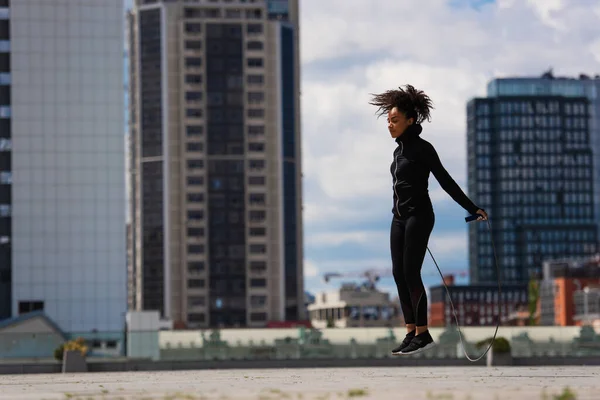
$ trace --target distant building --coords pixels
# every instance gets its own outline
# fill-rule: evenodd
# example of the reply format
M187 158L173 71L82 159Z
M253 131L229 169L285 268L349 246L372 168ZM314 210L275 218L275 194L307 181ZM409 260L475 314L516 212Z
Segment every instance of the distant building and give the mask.
M588 114L588 124L590 135L590 144L593 150L594 190L595 220L600 224L600 75L591 76L583 73L576 77L556 76L551 70L538 77L508 77L496 79L489 82L487 89L487 97L500 97L531 96L541 97L548 96L561 96L567 98L585 98L589 101ZM570 129L568 116L564 121L564 128Z
M130 270L135 282L129 286L131 303L135 310L158 310L163 318L172 320L177 328L264 327L270 321L293 321L305 319L303 275L300 103L299 16L298 0L202 1L136 0L132 11L128 14L130 50L129 100L131 147L131 230L132 264Z
M501 296L499 300L497 284L463 285L454 285L452 277L447 277L446 282L458 320L459 326L486 326L495 325L499 319L503 322L509 321L515 312L525 310L528 304L528 292L526 284L501 284ZM442 327L456 324L450 303L447 295L446 288L442 285L430 287L430 327Z
M488 87L488 97L472 99L467 106L468 191L471 198L489 212L501 275L500 280L505 283L523 283L541 275L542 261L550 259L596 254L598 241L598 228L594 205L594 139L592 133L598 136L598 99L591 100L593 91L587 91L583 82L593 82L596 88L600 81L555 80L545 76L541 78L510 78L493 80ZM469 224L469 266L471 283L494 283L497 275L491 239L484 223Z
M600 256L597 255L593 257L552 260L544 262L543 269L543 278L540 283L538 306L540 318L540 325L550 326L555 325L562 326L581 325L589 318L593 318L597 312L597 291L596 286L600 285ZM587 297L587 307L585 301ZM579 307L575 306L579 302Z
M42 312L66 332L123 332L127 307L125 225L125 168L123 74L123 0L80 0L0 1L0 319L16 318L29 312Z
M573 318L576 325L584 325L589 324L595 326L600 325L600 285L589 285L574 292L575 314Z
M374 289L368 289L363 286L352 284L343 284L339 291L323 292L316 295L314 303L308 305L309 317L313 326L318 329L329 327L398 327L404 325L403 319L398 304L390 300L390 294Z

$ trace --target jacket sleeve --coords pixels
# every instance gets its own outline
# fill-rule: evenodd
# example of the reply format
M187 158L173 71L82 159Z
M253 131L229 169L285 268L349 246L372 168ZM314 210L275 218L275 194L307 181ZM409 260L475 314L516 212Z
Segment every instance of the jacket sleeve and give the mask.
M470 213L475 214L480 208L473 203L454 180L443 166L435 149L430 143L426 143L425 157L430 170L444 191L445 191L450 195L452 199Z

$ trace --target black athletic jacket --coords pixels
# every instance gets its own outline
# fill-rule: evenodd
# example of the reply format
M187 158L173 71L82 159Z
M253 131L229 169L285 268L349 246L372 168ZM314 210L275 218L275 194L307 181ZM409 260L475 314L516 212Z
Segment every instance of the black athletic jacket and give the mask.
M431 212L433 208L431 202L428 191L428 181L430 172L434 175L442 188L460 205L471 214L475 214L479 208L469 199L443 166L434 147L427 141L419 137L423 127L419 124L414 124L409 126L401 136L395 139L399 146L394 150L391 171L393 179L393 194L394 206L392 211L395 217L412 215L424 212Z

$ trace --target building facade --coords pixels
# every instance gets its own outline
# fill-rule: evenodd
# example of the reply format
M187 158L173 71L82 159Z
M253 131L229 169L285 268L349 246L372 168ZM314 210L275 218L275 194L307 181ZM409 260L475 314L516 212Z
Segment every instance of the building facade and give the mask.
M123 331L126 309L124 139L123 134L123 1L80 0L0 1L0 139L0 318L14 317L32 311L42 311L67 332L107 331Z
M298 25L298 1L214 1L210 2L139 0L130 15L130 116L132 147L132 232L134 256L135 293L130 293L137 310L159 310L162 316L182 327L231 326L264 326L269 321L297 320L303 318L303 295Z
M459 285L447 284L458 321L459 326L492 326L497 324L499 319L502 325L510 319L515 312L527 309L528 305L528 289L526 284L515 284L501 285L501 297L498 292L498 286L493 284ZM435 327L451 326L457 324L449 301L446 289L443 285L430 287L430 326Z
M596 255L592 257L576 257L565 259L548 260L543 263L543 276L539 284L539 296L537 303L540 325L549 326L569 326L586 323L588 319L599 315L597 310L600 305L595 297L596 287L600 285L600 257Z
M542 261L546 259L595 254L597 247L598 233L595 215L593 186L594 180L593 154L591 142L590 101L585 97L571 97L543 93L534 95L505 93L500 91L491 93L490 97L473 99L467 105L468 179L468 194L489 213L499 266L502 272L501 281L507 283L522 283L541 275ZM486 224L475 223L469 226L470 276L472 283L491 283L497 279L493 248Z
M590 143L593 153L594 195L595 218L600 229L600 75L590 76L582 73L577 77L569 77L555 76L551 70L538 77L515 77L496 79L489 82L487 89L487 97L518 96L556 96L585 98L589 99L588 112L588 127L590 134Z
M322 292L315 296L315 301L307 307L311 324L314 328L321 329L329 327L345 328L356 327L398 327L404 325L404 320L398 303L390 299L390 293L380 291L374 287L366 287L362 285L348 283L342 285L338 291Z

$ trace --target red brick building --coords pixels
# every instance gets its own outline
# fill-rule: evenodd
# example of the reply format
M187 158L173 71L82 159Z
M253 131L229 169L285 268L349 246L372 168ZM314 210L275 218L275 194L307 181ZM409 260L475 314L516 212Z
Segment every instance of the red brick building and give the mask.
M493 284L465 285L454 285L454 278L450 276L445 279L451 296L460 326L487 326L496 325L498 317L503 321L507 321L515 312L527 309L528 299L527 284L517 284L501 285L502 293L499 300L498 291L498 286ZM447 296L445 287L441 285L430 288L430 327L442 327L456 324L450 303Z

